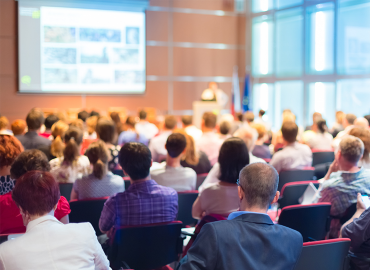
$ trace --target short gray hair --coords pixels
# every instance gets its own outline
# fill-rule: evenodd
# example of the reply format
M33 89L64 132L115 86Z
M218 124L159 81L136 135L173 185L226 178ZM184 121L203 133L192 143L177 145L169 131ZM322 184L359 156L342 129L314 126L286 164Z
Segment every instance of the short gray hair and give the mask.
M253 149L256 141L258 138L258 133L255 129L250 127L251 126L244 126L236 131L233 135L235 137L237 137L243 140L247 146L248 149L251 153Z
M356 163L362 158L364 151L364 145L360 138L350 135L348 135L341 140L339 147L341 154L347 161L355 164Z

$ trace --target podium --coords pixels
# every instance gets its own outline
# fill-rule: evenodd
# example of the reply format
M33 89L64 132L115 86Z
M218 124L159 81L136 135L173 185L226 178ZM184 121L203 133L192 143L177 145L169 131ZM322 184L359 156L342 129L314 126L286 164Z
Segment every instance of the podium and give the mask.
M210 101L194 101L193 104L193 123L196 127L201 128L202 117L205 112L212 112L217 115L217 121L219 121L221 109L222 111L223 107L216 102Z

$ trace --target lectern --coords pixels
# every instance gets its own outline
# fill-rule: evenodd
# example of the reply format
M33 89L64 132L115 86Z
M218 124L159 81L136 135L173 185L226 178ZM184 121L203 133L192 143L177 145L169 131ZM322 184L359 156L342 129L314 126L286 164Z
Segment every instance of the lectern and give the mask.
M224 108L216 102L208 101L196 101L194 102L193 103L193 123L196 127L201 128L201 123L203 114L206 112L212 112L216 114L219 120L221 110Z

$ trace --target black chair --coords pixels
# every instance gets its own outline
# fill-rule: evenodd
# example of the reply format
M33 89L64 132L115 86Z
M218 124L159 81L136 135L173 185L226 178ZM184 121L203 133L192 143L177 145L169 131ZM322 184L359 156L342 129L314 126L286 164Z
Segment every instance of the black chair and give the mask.
M342 225L348 221L348 220L352 218L352 216L356 213L357 209L357 203L354 203L350 205L346 210L342 217L339 218ZM336 217L331 217L334 218Z
M205 174L201 174L197 175L196 190L198 190L200 185L202 184L208 175L208 173L203 173Z
M279 178L278 191L281 191L282 187L286 184L291 182L302 181L311 180L315 180L314 177L314 168L308 168L310 169L296 170L291 170L281 171L279 174Z
M92 225L97 235L98 236L102 234L99 227L99 221L105 202L109 197L104 197L102 198L98 198L82 200L74 200L70 201L70 206L71 212L69 215L69 219L70 223L90 222Z
M312 153L313 151L312 165L313 167L319 164L328 163L328 162L332 163L334 161L335 155L333 151L315 151L313 148Z
M146 270L162 267L179 259L179 254L181 254L183 245L183 238L181 235L181 229L183 225L179 220L171 223L164 224L150 225L121 228L117 230L114 237L110 248L108 252L108 258L113 269L118 269L122 267L125 269Z
M118 175L122 177L124 177L124 173L122 169L115 169L111 171L113 172L112 173L116 175Z
M294 269L295 270L347 270L348 264L347 254L350 246L351 240L347 238L341 238L337 239L318 241L304 243L301 255Z
M131 184L131 182L130 177L126 176L127 177L123 177L124 182L125 186L125 190L127 190Z
M303 242L312 241L316 241L325 239L325 237L330 227L330 215L331 203L316 203L318 204L300 205L294 205L283 208L280 214L278 222L279 224L293 229L301 233L303 238Z
M328 163L319 164L315 165L314 168L315 171L314 174L317 180L318 179L324 178L327 173L332 162L326 162Z
M305 181L291 182L284 185L281 191L280 197L278 201L279 205L279 208L283 208L287 206L300 204L299 199L304 193L310 183L313 183L317 189L319 185L318 181L310 180L312 181Z
M186 192L178 192L178 211L177 220L181 221L185 226L188 225L195 225L198 221L192 217L192 206L198 196L198 191L188 191Z
M68 200L66 201L70 201L70 197L73 186L73 183L59 183L60 192L61 196L63 196Z

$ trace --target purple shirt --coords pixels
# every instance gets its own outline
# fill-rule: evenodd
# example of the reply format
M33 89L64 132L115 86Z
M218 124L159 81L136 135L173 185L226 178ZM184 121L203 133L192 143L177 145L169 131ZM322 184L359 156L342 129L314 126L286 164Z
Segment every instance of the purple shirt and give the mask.
M102 231L109 231L114 226L117 228L124 226L131 226L158 223L175 221L178 210L178 196L175 190L171 188L158 185L154 180L145 181L131 184L129 188L125 191L112 196L106 201L99 222L99 226Z

